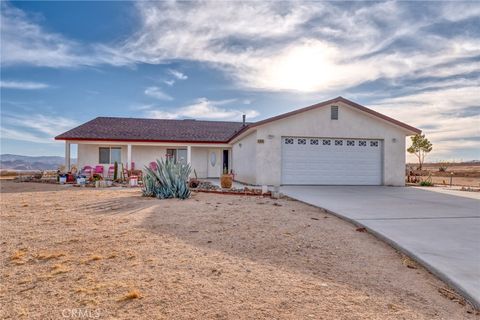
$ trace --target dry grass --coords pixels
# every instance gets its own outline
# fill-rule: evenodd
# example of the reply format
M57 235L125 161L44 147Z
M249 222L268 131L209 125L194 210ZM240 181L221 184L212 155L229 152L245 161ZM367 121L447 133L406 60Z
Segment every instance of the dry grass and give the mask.
M120 301L124 301L137 299L141 298L140 290L139 292L137 289L132 289L134 290L129 291L126 295L119 300Z
M402 262L405 267L412 269L418 269L418 265L415 261L411 259L407 256L403 256L402 258Z
M105 319L361 319L476 319L468 305L463 306L439 288L449 288L433 276L366 232L357 232L356 227L313 207L286 199L271 200L266 198L196 194L187 201L146 199L141 197L138 190L95 190L34 184L8 182L0 187L5 191L0 199L1 245L0 255L2 286L0 297L0 318L14 319L29 318L33 319L62 318L62 310L75 306L98 309ZM22 207L27 198L30 207Z
M26 251L24 250L19 250L15 251L11 256L10 259L13 261L18 261L22 259L26 255Z
M57 259L67 255L63 252L41 252L36 255L36 259L45 261L53 259Z
M69 268L62 264L57 264L51 267L51 275L55 275L62 274L69 272L70 270Z

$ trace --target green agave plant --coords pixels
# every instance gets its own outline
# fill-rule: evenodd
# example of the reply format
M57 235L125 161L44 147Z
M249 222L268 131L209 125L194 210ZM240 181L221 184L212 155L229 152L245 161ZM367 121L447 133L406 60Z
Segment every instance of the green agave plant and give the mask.
M190 197L191 192L188 186L188 181L191 170L191 166L188 164L177 163L172 159L169 158L165 159L156 160L157 164L157 168L153 170L148 167L145 167L145 173L143 176L143 186L142 191L144 196L151 197L156 197L160 199L175 198L185 199Z

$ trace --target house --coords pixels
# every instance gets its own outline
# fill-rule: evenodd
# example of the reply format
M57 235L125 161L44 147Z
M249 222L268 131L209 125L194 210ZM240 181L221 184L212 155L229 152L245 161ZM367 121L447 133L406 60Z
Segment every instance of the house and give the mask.
M108 166L116 161L126 164L134 163L136 168L142 168L156 159L169 155L177 160L189 162L200 178L220 177L223 169L232 170L237 181L257 185L387 185L404 186L406 137L420 133L420 130L341 97L330 100L253 123L235 122L121 118L99 117L57 136L55 140L66 140L66 159L70 159L70 144L78 144L78 166L102 164Z

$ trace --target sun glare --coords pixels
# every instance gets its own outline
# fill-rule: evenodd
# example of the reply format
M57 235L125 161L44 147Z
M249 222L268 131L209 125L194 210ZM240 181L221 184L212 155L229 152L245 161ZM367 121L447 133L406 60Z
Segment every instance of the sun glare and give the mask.
M322 88L329 87L331 81L334 76L334 70L335 64L334 60L336 49L319 42L314 42L287 49L284 54L281 55L269 65L268 79L265 79L269 84L279 88L286 88L304 92L313 91Z

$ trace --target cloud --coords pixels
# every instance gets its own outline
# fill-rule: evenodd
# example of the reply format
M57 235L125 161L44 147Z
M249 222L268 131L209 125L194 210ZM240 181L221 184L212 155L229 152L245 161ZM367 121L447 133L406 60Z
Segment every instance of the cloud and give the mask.
M58 33L48 31L40 25L31 17L24 12L5 1L1 1L1 11L0 24L2 39L1 62L2 67L6 67L14 65L28 65L57 68L87 66L92 66L105 64L118 66L131 64L124 56L118 56L116 51L109 46L101 44L94 44L90 45L69 39Z
M259 112L251 109L247 110L241 110L222 107L223 106L236 102L236 99L218 100L210 100L206 98L198 98L193 104L174 109L174 111L154 109L145 111L145 116L152 118L171 119L190 118L199 119L220 120L241 121L243 113L245 114L249 120L256 118L259 114Z
M165 93L159 87L151 86L153 87L149 87L144 91L145 95L161 100L165 100L169 101L173 100L173 97Z
M416 5L391 1L348 6L336 3L302 2L200 2L192 3L170 2L140 2L136 4L140 15L141 29L117 48L119 54L133 61L148 63L163 63L180 59L204 62L222 71L236 82L238 86L249 89L272 91L293 91L308 92L341 90L377 79L405 77L416 78L434 73L440 66L444 75L461 74L455 63L460 59L480 56L480 39L473 34L464 32L447 39L442 34L428 29L445 20L443 16L460 22L472 16L457 9L454 14L439 4L422 6L422 15L417 14L418 10ZM479 71L478 64L464 64L463 70Z
M25 115L19 115L5 114L1 114L2 125L1 130L2 139L8 139L26 141L38 143L53 143L55 136L78 125L76 121L60 116L39 114Z
M398 97L379 100L369 105L376 110L420 128L432 142L435 150L429 158L439 160L447 158L453 159L463 149L468 148L480 150L480 141L472 138L480 137L480 109L478 108L480 99L480 92L478 88L480 84L477 79L477 82L464 87L441 88L417 93L403 95ZM414 160L410 156L408 160Z
M180 80L184 80L188 79L188 76L177 70L171 69L169 69L168 72L177 79Z
M166 85L171 86L175 83L175 80L163 80L163 81Z
M28 82L22 81L24 82L14 81L0 81L0 88L13 89L20 89L29 90L44 89L50 87L48 84L36 82Z

